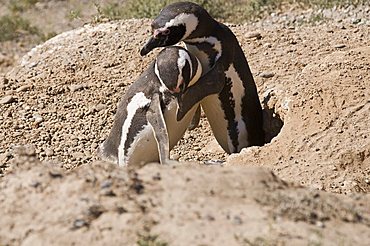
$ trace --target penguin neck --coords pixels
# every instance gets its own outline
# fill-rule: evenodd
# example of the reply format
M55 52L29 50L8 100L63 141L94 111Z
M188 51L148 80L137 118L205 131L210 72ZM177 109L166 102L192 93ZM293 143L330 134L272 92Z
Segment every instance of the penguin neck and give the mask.
M198 81L202 74L202 67L201 63L198 58L195 57L196 62L197 64L197 68L193 77L188 84L187 87L189 87L193 85Z
M220 23L210 17L208 18L204 17L202 18L201 16L199 23L198 21L198 25L194 31L187 37L182 41L186 42L189 40L195 39L195 38L211 36L216 32L214 31L220 27Z
M222 47L221 42L217 36L221 27L220 23L207 14L201 14L203 15L198 15L199 23L196 29L186 39L182 40L185 44L188 51L197 57L201 64L203 69L202 75L208 72L214 65L217 60L221 57L222 53Z
M221 57L222 53L222 44L220 40L216 37L214 36L202 36L204 37L200 37L191 39L185 41L186 49L192 54L197 57L201 64L203 69L202 74L202 75L208 72L215 64L217 60Z

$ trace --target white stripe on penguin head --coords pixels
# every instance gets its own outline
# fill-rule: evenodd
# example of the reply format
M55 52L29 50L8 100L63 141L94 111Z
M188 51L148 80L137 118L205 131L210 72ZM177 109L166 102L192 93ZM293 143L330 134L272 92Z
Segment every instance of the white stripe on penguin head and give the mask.
M199 22L198 18L193 14L190 14L182 13L176 16L176 17L165 24L165 27L168 28L174 26L178 26L182 24L184 24L186 28L186 31L184 35L181 39L182 40L186 39L197 27Z
M201 43L205 42L210 44L214 47L213 48L217 53L215 60L217 61L221 56L222 54L222 46L221 41L216 38L217 37L210 36L208 37L203 37L190 39L186 40L186 42L191 44L194 43Z
M197 67L196 72L192 79L190 81L188 85L188 87L192 86L194 84L198 81L201 76L202 72L202 66L199 60L197 60L199 59L195 57L197 63Z
M159 91L163 93L164 91L168 90L167 86L166 86L161 77L160 74L157 63L157 58L155 62L155 67L154 71L157 77L161 84L161 88L160 86Z
M190 66L190 74L189 78L191 77L192 73L192 64L191 59L189 55L185 50L179 49L178 56L177 65L179 72L177 83L177 84L176 88L179 88L182 82L184 82L182 71L186 64L186 62L187 60Z

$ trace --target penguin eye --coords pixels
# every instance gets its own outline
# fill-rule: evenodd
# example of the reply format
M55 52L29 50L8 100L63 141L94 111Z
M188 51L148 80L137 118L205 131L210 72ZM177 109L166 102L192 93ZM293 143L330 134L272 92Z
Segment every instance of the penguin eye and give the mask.
M164 35L166 35L170 34L170 29L164 29L161 33Z
M170 30L166 28L161 28L157 29L154 29L152 32L153 36L156 38L164 37L168 35L170 32Z

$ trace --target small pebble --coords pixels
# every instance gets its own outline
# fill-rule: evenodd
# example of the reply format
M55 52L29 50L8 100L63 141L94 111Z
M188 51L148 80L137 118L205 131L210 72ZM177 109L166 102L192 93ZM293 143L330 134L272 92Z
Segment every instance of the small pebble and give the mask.
M4 77L2 78L2 82L5 86L5 84L8 84L9 80L8 78Z
M94 108L96 111L100 111L106 109L106 106L103 104L99 104L94 107Z
M6 162L8 158L6 154L4 153L5 154L0 154L0 165L4 164Z
M86 86L82 84L77 84L79 85L70 85L69 88L71 92L73 92L81 90L85 88Z
M85 155L85 154L81 152L76 152L72 154L73 158L77 159L81 159L86 156Z
M111 187L112 185L112 181L110 180L105 180L101 183L100 188L102 189L106 189Z
M346 47L346 45L344 44L337 44L333 46L335 47L334 48L340 49Z
M49 175L53 178L62 178L63 176L61 172L60 171L60 170L51 169L49 172Z
M221 160L207 160L209 161L205 161L204 164L207 165L221 165L225 163Z
M192 149L196 151L202 150L201 149L201 147L200 146L196 146Z
M354 24L358 24L362 21L361 20L360 18L356 19L353 19L352 22Z
M45 152L46 156L52 156L54 153L53 149L48 148L44 150L46 151Z
M262 37L261 33L257 32L250 32L246 34L245 37L249 39L254 38L260 39Z
M32 181L30 184L31 187L36 188L40 186L42 184L38 181Z
M16 89L16 92L23 92L28 90L32 88L32 85L22 85L24 86L20 86L20 87Z
M73 224L73 229L78 229L84 226L88 226L88 224L85 220L81 219L76 219Z
M233 220L233 224L238 225L239 225L243 224L243 220L238 216L234 216Z
M35 121L35 124L39 124L43 122L44 120L40 115L36 114L34 114L33 117Z
M30 63L28 67L31 68L33 68L37 66L38 64L38 62L34 62Z
M275 74L272 72L263 72L259 74L260 77L265 78L270 78L274 76Z
M15 98L13 96L9 95L7 96L5 96L0 99L0 104L7 104L11 103L15 101Z
M321 221L316 221L315 225L321 228L324 228L325 226L325 224Z

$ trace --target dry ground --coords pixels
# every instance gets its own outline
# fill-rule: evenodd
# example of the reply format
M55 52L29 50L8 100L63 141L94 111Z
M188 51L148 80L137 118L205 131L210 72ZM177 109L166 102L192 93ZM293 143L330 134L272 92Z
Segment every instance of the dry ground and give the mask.
M139 170L120 168L96 161L95 149L109 131L120 96L156 55L141 58L138 51L149 35L149 20L129 20L89 26L61 34L30 51L0 80L0 140L0 163L3 177L0 178L0 244L70 244L84 242L95 244L111 243L129 245L140 242L175 245L270 245L281 244L367 245L370 239L370 138L369 134L370 86L370 8L360 8L349 13L337 10L326 13L331 19L319 24L303 23L308 13L282 13L252 24L230 25L246 54L256 81L265 110L267 130L272 133L283 122L281 133L265 146L244 149L241 153L228 156L222 152L214 141L204 116L199 128L186 134L171 155L183 162L175 168L152 164ZM223 162L223 165L202 165Z

